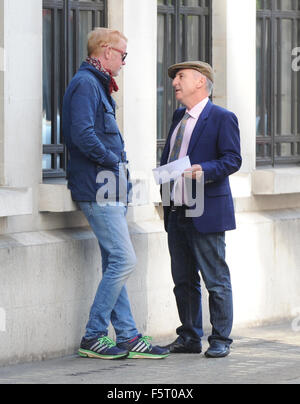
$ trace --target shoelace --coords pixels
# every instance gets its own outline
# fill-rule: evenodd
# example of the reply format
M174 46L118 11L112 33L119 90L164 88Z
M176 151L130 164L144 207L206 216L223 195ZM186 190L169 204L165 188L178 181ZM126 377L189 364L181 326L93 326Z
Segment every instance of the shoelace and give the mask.
M139 341L139 342L142 341L147 345L148 349L151 347L151 342L150 342L152 339L152 337L148 336L144 336L140 338Z
M98 340L101 344L102 345L107 345L109 349L110 348L116 346L116 344L113 340L106 336L102 336L104 337L100 337Z

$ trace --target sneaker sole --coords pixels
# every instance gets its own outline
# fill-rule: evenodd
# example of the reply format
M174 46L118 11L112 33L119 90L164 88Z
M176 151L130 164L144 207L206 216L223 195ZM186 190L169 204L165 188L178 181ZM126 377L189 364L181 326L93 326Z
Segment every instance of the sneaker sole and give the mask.
M84 358L92 358L101 359L112 360L116 359L123 358L127 357L128 354L112 355L104 355L91 351L80 349L79 348L78 355Z
M129 352L127 359L163 359L169 356L169 354L161 355L157 355L144 353L134 352Z

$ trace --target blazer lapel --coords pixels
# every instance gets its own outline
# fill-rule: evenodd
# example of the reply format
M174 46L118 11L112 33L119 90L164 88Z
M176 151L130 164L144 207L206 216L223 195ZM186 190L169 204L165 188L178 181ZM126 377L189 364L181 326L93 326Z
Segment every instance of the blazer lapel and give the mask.
M189 146L187 153L187 155L190 155L197 142L204 130L207 123L207 120L213 105L211 101L209 100L207 104L201 114L197 122L193 132L191 138Z

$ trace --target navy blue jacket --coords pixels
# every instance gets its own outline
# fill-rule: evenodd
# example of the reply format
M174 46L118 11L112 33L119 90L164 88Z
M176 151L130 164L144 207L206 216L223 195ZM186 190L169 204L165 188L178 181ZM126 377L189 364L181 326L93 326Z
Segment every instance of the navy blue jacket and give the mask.
M97 193L102 186L106 185L107 181L102 178L100 182L98 174L106 170L116 175L116 186L113 193L106 195L110 200L119 200L119 186L122 180L122 186L126 188L126 197L129 191L128 173L124 165L126 161L126 154L124 150L124 143L115 118L115 103L109 93L109 77L84 61L79 70L70 83L64 96L62 117L63 121L63 135L69 154L67 170L68 185L74 201L82 201L95 202L97 198Z
M228 177L239 170L241 166L242 160L240 152L240 135L238 121L235 115L227 110L217 106L209 101L199 118L192 135L187 154L190 158L192 165L196 164L200 164L204 172L204 212L202 216L193 218L194 225L199 232L205 234L232 230L236 228L234 209L233 201ZM167 164L170 151L170 142L174 130L184 116L186 109L179 109L174 113L173 120L167 141L162 156L161 165ZM164 207L165 228L167 232L168 218L170 211L170 207Z

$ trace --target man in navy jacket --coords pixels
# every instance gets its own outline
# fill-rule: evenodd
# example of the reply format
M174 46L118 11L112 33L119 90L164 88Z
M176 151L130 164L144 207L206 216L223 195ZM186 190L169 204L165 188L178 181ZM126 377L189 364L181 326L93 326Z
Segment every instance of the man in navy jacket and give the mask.
M79 354L83 357L106 359L115 359L123 357L136 358L165 358L169 350L150 345L150 338L139 334L131 310L125 284L136 264L136 256L131 242L126 219L128 195L130 189L123 140L118 127L115 115L115 103L111 95L113 91L119 90L113 77L118 75L125 62L127 46L127 39L120 32L98 27L89 34L88 47L88 57L72 80L65 94L63 106L63 134L69 152L68 171L68 184L73 200L77 202L86 217L98 240L101 252L103 276L98 288L90 313L85 335L82 339ZM116 343L108 337L108 326L111 321L116 334Z
M171 258L172 274L175 285L174 291L181 325L177 330L178 337L169 347L171 352L180 353L200 353L202 349L201 338L203 336L201 299L200 272L209 294L209 304L212 333L209 338L209 349L205 352L206 357L217 358L227 356L230 352L233 311L231 282L229 269L225 260L225 232L236 228L233 201L228 177L239 170L241 166L240 143L238 120L234 114L213 104L209 99L213 85L214 77L211 66L203 62L187 62L170 66L169 72L178 101L186 107L176 110L161 161L162 166L184 156L189 156L192 167L186 171L185 175L195 182L200 172L204 177L204 213L200 216L187 215L189 208L184 205L185 199L181 201L182 206L178 206L174 189L169 206L164 206L165 229L168 233L168 241Z

